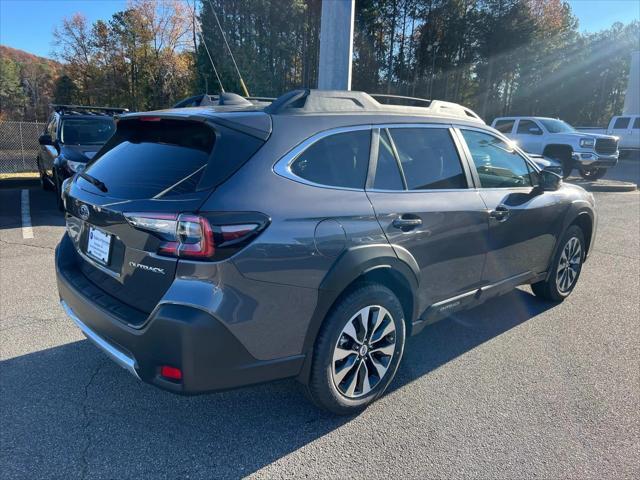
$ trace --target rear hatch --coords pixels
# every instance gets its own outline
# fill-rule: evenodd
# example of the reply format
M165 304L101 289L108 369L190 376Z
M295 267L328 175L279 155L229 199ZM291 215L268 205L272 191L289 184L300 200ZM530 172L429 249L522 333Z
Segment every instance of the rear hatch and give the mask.
M179 255L173 246L171 230L175 233L179 220L196 220L183 222L186 239L191 228L200 228L195 214L214 189L255 153L265 140L228 127L193 118L166 118L155 114L151 117L137 116L119 121L115 135L81 174L75 176L64 193L68 234L76 249L78 267L86 278L101 290L122 302L145 313L150 313L173 282Z

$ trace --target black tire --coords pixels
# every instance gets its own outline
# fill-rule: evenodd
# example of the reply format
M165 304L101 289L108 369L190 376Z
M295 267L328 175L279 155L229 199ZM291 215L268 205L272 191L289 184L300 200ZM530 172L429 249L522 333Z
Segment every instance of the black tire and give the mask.
M55 189L54 187L54 193L56 197L56 205L59 211L64 211L64 204L62 200L61 193L61 182L60 182L54 168L53 177Z
M41 167L39 158L36 159L40 181L40 185L42 189L46 191L50 191L54 189L44 171Z
M555 302L561 302L571 294L579 279L585 255L585 242L583 230L575 225L571 225L567 230L559 243L559 247L551 264L549 271L548 279L531 285L532 290L535 295L544 299ZM566 288L560 288L561 280L560 265L563 254L569 243L575 239L580 245L579 256L579 263L573 266L572 270L575 269L574 276ZM567 276L571 273L567 271Z
M574 166L574 162L571 155L571 151L560 148L556 149L551 149L544 154L544 155L556 160L561 163L562 167L562 178L567 179L573 171Z
M580 174L583 179L591 181L595 181L604 177L607 171L607 168L599 168L580 168Z
M398 299L391 290L379 284L363 284L340 300L334 307L325 320L316 340L307 392L308 397L319 407L339 415L357 414L382 395L393 379L403 354L405 339L405 325L403 309ZM362 350L353 345L349 348L342 348L339 343L351 339L343 331L356 315L368 306L372 306L370 314L367 319L371 331L370 338L381 332L378 328L386 330L392 322L395 331L376 339L364 340L363 344L373 345L367 354L367 348L361 358ZM349 383L351 377L356 384L361 384L360 395L356 398L350 397L338 388L344 384ZM348 374L336 385L334 370L342 361L344 366L348 361L352 366L347 368L354 375ZM376 342L394 342L393 347L387 346L393 353L383 357L378 356ZM340 348L344 351L354 351L342 360L334 361L334 354ZM387 369L378 377L372 363L375 360L379 366L384 359ZM372 325L377 317L377 312L383 312L383 308L388 312L377 328ZM365 394L364 377L371 390ZM354 390L353 395L359 393Z

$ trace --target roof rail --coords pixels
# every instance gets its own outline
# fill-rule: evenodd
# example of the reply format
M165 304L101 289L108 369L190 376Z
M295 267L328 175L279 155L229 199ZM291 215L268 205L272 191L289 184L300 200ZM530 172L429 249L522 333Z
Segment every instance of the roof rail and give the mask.
M351 112L355 113L382 112L411 115L434 115L463 118L471 121L484 122L475 112L461 105L451 102L385 94L369 94L365 92L353 91L338 91L302 89L292 91L284 94L264 109L268 113L272 114L293 113L344 113ZM398 103L398 101L425 104L421 106ZM383 104L376 99L382 100Z
M89 113L94 112L124 113L130 111L126 108L114 107L101 107L87 106L77 105L55 104L50 104L50 107L54 109L57 113L70 112L85 112Z
M428 107L431 104L432 100L414 97L393 95L389 94L385 94L369 93L370 96L377 100L380 98L384 101L379 103L398 105L396 103L392 103L392 100L399 100L408 101L416 103L426 103Z
M362 112L373 111L379 109L381 105L367 93L358 91L328 90L301 89L288 92L284 94L265 108L265 112L273 114L284 113L294 111L306 113L339 112Z

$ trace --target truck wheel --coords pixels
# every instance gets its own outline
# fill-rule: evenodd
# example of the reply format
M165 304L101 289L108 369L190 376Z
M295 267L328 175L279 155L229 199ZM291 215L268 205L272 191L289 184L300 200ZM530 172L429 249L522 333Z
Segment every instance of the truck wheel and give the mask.
M403 354L405 338L405 326L403 310L397 297L387 288L379 284L366 284L344 297L327 317L318 335L313 354L313 361L306 393L317 406L339 415L348 415L357 413L381 396L394 377Z
M570 175L572 171L574 166L574 162L570 151L564 149L559 148L555 149L550 149L545 155L560 162L562 166L562 175L563 179L567 179Z
M61 180L60 182L54 168L54 174L53 178L55 186L54 192L56 197L56 205L59 211L63 212L64 210L64 206L61 195L62 191L61 190Z
M549 268L549 275L547 280L535 283L531 285L532 291L537 296L555 302L560 302L570 295L576 285L580 275L583 261L585 257L585 244L584 235L582 229L575 225L569 227L559 243L560 247L557 252Z
M584 180L595 181L599 179L603 178L606 173L607 169L605 168L599 168L596 167L592 168L580 168L580 174Z
M36 159L39 176L41 188L46 191L50 191L53 190L53 186L51 185L50 181L46 175L41 167L39 157Z

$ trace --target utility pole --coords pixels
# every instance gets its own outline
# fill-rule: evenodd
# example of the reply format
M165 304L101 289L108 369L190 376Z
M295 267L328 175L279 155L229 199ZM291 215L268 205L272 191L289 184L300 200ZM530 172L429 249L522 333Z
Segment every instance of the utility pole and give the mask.
M640 113L640 51L633 51L631 55L631 61L627 88L624 102L623 115L639 115Z
M351 90L353 41L355 0L322 0L321 22L318 88L326 90Z

